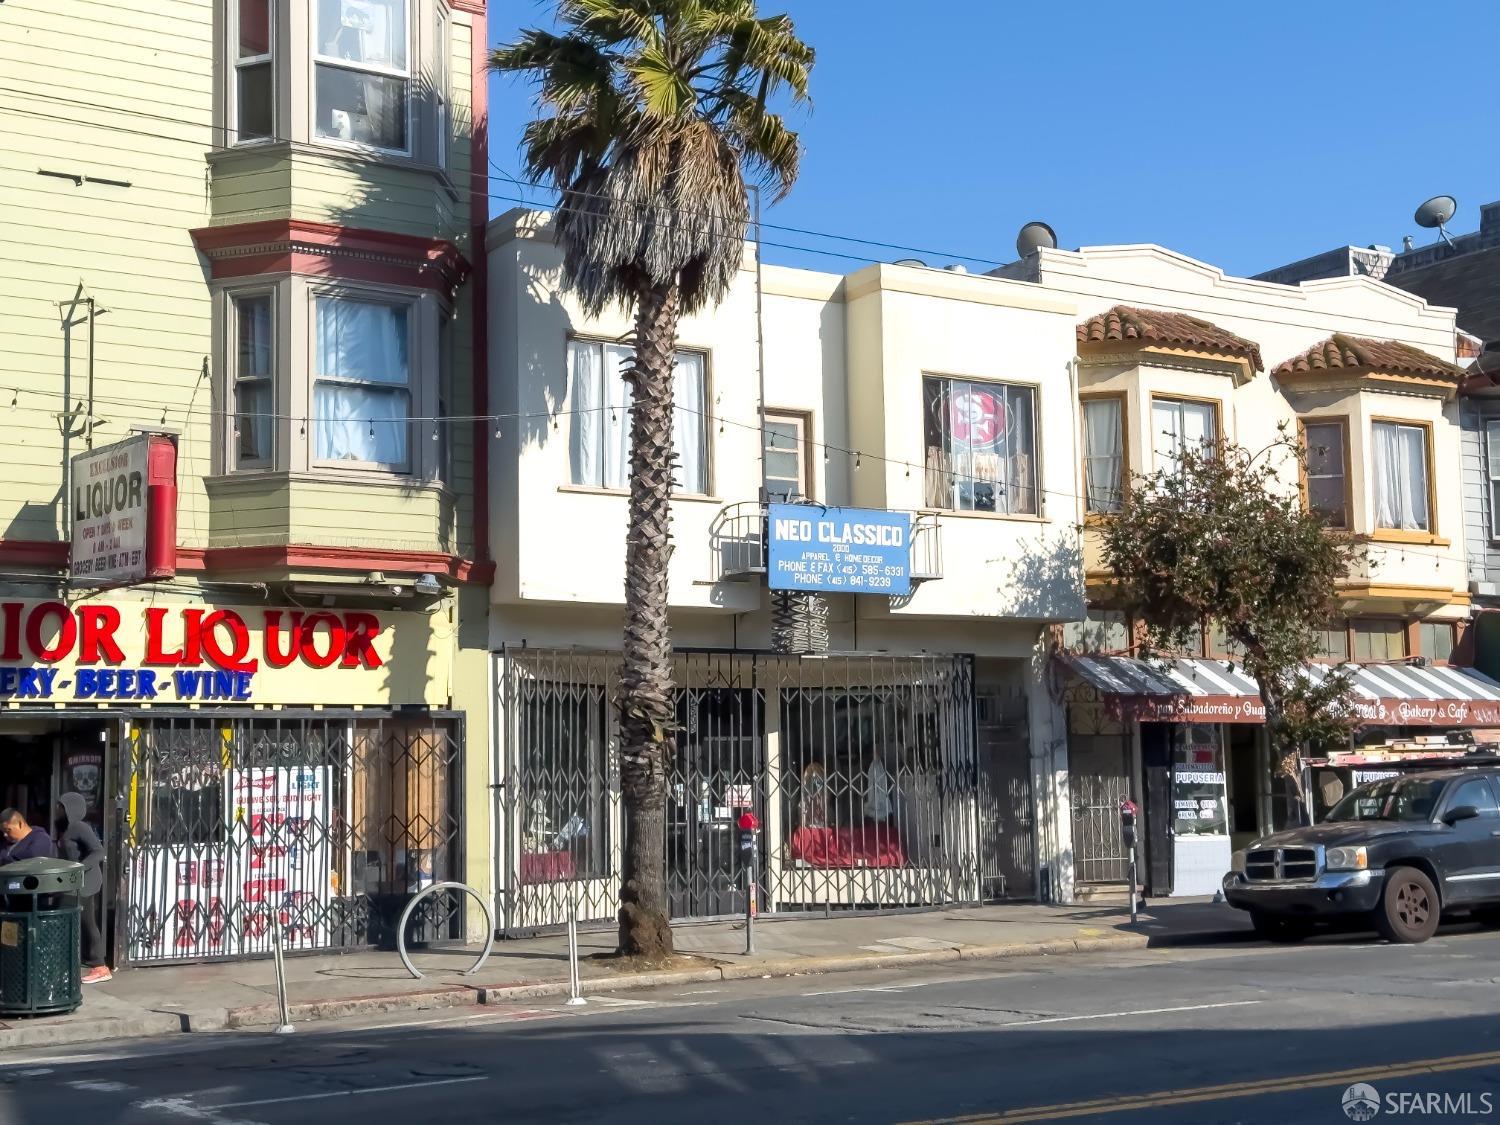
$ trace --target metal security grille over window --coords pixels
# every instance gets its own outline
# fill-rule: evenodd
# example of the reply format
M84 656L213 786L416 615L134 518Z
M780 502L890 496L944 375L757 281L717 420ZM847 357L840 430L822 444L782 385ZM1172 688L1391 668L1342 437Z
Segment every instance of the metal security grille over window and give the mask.
M128 873L123 943L127 960L136 963L270 954L276 926L288 950L359 948L394 940L393 927L410 896L436 881L462 878L460 822L463 729L461 717L433 714L412 719L362 715L233 720L215 717L152 718L134 723L122 768L124 857ZM449 940L462 937L462 897L437 892L423 900L408 940Z
M1034 393L1033 387L930 376L924 378L927 504L940 509L1034 516L1039 514Z
M668 776L666 845L671 913L678 918L736 915L746 906L737 825L747 811L764 826L758 880L761 909L769 912L898 909L1028 894L1033 886L1030 792L1024 696L975 698L972 661L965 657L835 656L815 659L723 653L677 654L676 753ZM506 840L499 874L506 929L523 931L563 924L572 895L579 896L581 918L605 922L615 914L621 827L614 759L618 654L508 650L503 658L504 784L499 791Z
M317 0L314 31L316 131L318 137L404 153L410 150L408 123L410 114L409 19L410 0Z

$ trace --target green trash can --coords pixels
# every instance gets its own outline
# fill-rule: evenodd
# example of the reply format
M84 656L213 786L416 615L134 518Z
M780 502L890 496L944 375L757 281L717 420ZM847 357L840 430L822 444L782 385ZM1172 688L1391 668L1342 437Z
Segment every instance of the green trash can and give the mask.
M72 1012L81 1005L80 925L81 917L80 898L84 869L80 863L36 857L0 867L0 1016L31 1016Z

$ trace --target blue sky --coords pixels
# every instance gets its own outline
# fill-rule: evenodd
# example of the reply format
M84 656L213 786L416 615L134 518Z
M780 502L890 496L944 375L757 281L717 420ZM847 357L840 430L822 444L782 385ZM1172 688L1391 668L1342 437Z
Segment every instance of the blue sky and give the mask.
M808 153L792 196L767 213L768 222L924 248L931 263L1012 260L1016 230L1030 218L1050 222L1064 246L1153 241L1246 275L1345 243L1399 245L1403 233L1430 240L1410 219L1418 202L1441 191L1459 198L1454 233L1477 228L1481 203L1500 199L1500 146L1495 145L1496 95L1485 53L1500 29L1500 7L1483 3L1411 4L1380 0L1101 3L988 0L763 0L763 12L791 11L801 36L817 48L812 111L799 122ZM518 175L517 143L531 112L528 88L513 79L494 79L491 94L491 154L499 169ZM492 0L492 41L550 21L549 0ZM888 260L905 254L769 231L767 240ZM860 261L773 247L767 260L843 272ZM495 196L517 194L496 176Z

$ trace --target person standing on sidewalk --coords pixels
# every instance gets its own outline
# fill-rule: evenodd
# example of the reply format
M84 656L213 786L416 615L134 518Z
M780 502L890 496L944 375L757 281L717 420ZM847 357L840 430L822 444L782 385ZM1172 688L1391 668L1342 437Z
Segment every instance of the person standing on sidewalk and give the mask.
M83 984L101 983L112 979L112 973L105 962L104 942L98 918L100 895L103 884L104 847L86 818L87 800L79 793L68 793L61 796L62 825L58 840L61 857L84 865L83 886L80 901L81 907Z
M3 845L0 849L0 865L32 858L56 858L56 853L52 840L43 828L30 826L23 813L13 807L0 811L0 834L3 838Z

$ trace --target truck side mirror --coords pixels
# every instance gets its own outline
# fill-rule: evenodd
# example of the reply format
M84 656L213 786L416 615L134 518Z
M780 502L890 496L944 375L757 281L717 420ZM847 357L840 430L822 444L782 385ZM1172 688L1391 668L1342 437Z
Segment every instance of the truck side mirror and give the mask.
M1448 809L1442 816L1442 822L1451 827L1458 822L1479 817L1479 810L1474 805L1461 805Z

